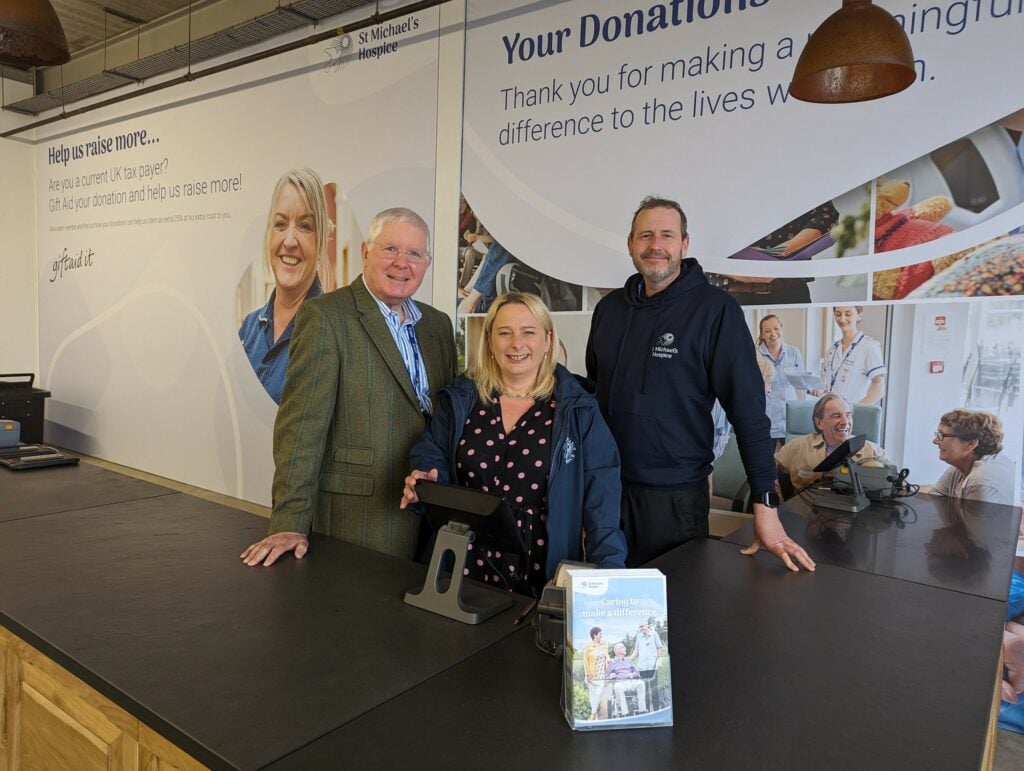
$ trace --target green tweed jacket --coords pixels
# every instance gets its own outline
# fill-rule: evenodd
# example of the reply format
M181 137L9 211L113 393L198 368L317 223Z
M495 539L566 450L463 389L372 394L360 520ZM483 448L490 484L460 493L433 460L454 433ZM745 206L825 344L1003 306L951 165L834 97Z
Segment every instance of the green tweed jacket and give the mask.
M287 376L274 429L274 457L273 506L269 532L318 532L410 560L414 557L420 525L418 515L398 509L405 477L409 471L409 449L426 425L406 369L383 316L360 276L349 286L301 303L290 345ZM417 340L427 371L432 397L455 377L456 355L450 318L428 305L417 303L424 316L416 326Z

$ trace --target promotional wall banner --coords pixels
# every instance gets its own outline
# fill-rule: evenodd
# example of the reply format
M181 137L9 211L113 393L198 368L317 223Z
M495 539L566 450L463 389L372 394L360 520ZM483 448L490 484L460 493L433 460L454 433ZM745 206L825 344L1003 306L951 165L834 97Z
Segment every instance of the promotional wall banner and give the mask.
M41 380L54 395L47 405L47 439L53 443L245 499L269 504L272 473L271 434L286 363L288 333L274 326L272 296L302 299L350 283L361 271L360 245L373 214L398 204L418 210L430 223L434 207L438 10L433 9L86 115L72 123L56 123L37 139L38 234Z
M573 2L517 4L503 0L473 0L468 7L463 192L459 226L459 314L470 314L465 336L471 353L481 327L478 317L505 288L536 292L557 312L563 360L583 372L590 310L635 270L625 247L632 213L645 194L678 199L687 213L691 256L696 256L710 279L745 307L752 337L774 364L777 381L768 384L774 436L785 438L785 401L809 399L826 390L882 405L886 450L930 484L945 470L929 439L939 418L955 406L991 411L1005 424L1005 454L1018 468L1022 450L1019 341L1012 331L1024 293L1024 85L1016 75L1024 66L1024 49L1012 42L1024 33L1024 5L1004 2L884 2L910 36L919 78L909 89L891 98L846 105L807 104L788 98L789 79L805 38L832 11L815 2ZM946 310L950 300L968 303Z
M841 276L901 265L902 254L866 255L851 227L864 212L872 180L977 131L1024 107L1022 82L1024 9L1019 2L917 2L894 0L880 4L900 19L913 44L918 80L898 97L857 104L822 106L790 99L788 83L807 35L837 8L811 0L681 0L674 2L603 0L521 3L510 0L470 0L468 7L463 193L476 214L505 249L542 273L579 285L618 286L632 269L622 250L631 212L644 195L656 193L680 200L690 219L691 251L713 272L781 276ZM848 221L838 248L831 242L788 251L781 238L764 237L809 213L817 213L819 233ZM733 254L759 260L740 271L725 261ZM1020 202L1019 192L1003 200L1003 211ZM980 239L972 235L955 241L956 250ZM1011 228L993 221L988 237ZM740 254L752 244L766 252Z
M508 0L469 0L458 291L469 357L474 356L485 310L507 288L538 293L554 312L564 362L583 373L592 310L635 270L626 247L631 215L645 195L679 200L688 215L689 255L740 304L759 355L782 493L814 502L817 458L855 432L868 434L862 458L877 480L903 479L935 495L1019 506L1024 416L1020 398L1024 271L1024 5L1017 0L884 0L876 4L894 15L912 42L917 78L908 90L887 98L855 104L813 105L789 97L789 79L808 35L841 4L804 0L601 0L519 3ZM955 517L928 533L929 572L952 570L980 578L997 569L984 546L983 522ZM743 473L727 414L715 409L712 489L717 495ZM650 401L649 383L676 330L659 327L650 339L631 339L646 366L636 378L636 402ZM1010 595L1008 632L1024 636L1024 541L1021 536ZM821 540L863 545L866 524L847 518L843 527L826 528ZM889 501L887 526L915 521L913 497ZM1005 702L1000 725L1021 732L1023 709ZM651 422L650 446L668 446L660 418Z

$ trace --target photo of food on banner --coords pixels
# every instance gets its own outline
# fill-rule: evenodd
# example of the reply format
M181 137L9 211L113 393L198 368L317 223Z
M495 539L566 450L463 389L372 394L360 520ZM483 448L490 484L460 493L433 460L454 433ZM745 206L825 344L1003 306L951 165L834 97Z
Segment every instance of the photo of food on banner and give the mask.
M1024 203L1024 110L946 145L876 180L876 217L874 247L876 254L923 245L967 230ZM877 300L936 297L1012 295L1024 294L1024 212L1004 234L955 251L944 250L931 259L875 272L872 279L872 297Z
M708 273L709 280L729 292L740 305L805 304L815 302L862 301L866 296L866 275L815 276L809 267L807 276L775 277L751 274L761 272L753 265L782 262L796 262L866 255L869 245L867 222L870 216L870 188L862 187L824 202L794 218L749 246L732 255L728 259L750 261L752 268L733 274Z
M534 294L540 297L551 312L581 311L583 288L544 274L509 252L475 215L466 199L462 197L460 201L458 261L458 315L485 314L491 303L501 293L511 291Z

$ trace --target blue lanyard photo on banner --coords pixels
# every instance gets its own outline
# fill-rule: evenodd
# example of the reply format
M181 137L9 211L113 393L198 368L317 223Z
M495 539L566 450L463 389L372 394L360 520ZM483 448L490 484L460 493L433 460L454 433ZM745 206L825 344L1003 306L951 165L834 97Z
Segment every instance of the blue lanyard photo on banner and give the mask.
M830 363L831 375L829 390L833 391L835 383L838 378L838 373L846 364L849 358L853 353L856 348L864 338L864 333L860 332L858 337L852 344L843 359L838 368L834 367L836 353L838 353L842 340L838 341L834 344L834 348Z

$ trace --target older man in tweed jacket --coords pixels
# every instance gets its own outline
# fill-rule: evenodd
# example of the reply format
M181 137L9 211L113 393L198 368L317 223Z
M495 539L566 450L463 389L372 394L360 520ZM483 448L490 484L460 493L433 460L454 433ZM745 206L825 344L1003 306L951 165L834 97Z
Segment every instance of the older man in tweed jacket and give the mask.
M412 441L422 432L436 392L455 377L456 357L451 322L443 312L412 300L430 263L428 225L409 209L387 209L373 219L362 247L363 274L350 285L303 303L296 318L286 381L274 431L274 460L273 507L268 537L248 547L241 556L247 565L270 565L290 550L300 559L308 549L307 533L311 530L404 558L414 558L419 530L419 517L398 507Z

